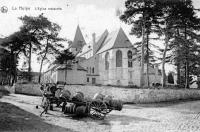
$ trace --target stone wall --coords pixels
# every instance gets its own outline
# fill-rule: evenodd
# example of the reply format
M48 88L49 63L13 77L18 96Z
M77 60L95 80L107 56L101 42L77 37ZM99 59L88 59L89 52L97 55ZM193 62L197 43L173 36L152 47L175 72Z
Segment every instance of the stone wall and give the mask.
M85 96L93 97L95 93L101 93L106 95L110 95L117 99L119 99L127 103L150 103L168 101L173 101L191 99L200 99L200 90L194 90L196 89L189 90L181 89L183 90L164 89L138 89L126 88L122 88L103 86L102 87L96 86L87 86L73 85L69 85L64 88L67 89L73 94L76 92L80 91L84 93Z
M166 89L143 89L123 88L113 87L107 86L103 86L75 85L67 85L66 84L65 89L69 90L72 94L72 96L76 92L80 91L84 93L85 97L90 97L92 98L95 94L96 93L100 93L113 96L115 99L119 99L127 103L150 103L168 101L186 100L189 99L200 99L200 90L196 89L185 90L185 89L180 90ZM34 95L41 95L40 89L40 85L32 84L18 84L16 85L15 86L15 92L18 93Z
M38 84L15 84L15 93L23 94L32 95L36 95L41 96L42 94L40 90L40 85Z
M0 86L0 90L5 90L10 92L11 93L15 93L15 86Z

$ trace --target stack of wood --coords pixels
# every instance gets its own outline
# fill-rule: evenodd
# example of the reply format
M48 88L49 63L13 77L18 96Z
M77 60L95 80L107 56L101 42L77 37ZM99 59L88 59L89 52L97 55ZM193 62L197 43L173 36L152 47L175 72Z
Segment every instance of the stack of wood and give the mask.
M92 102L92 98L88 97L85 97L84 100L86 102Z
M123 102L120 100L112 100L110 104L110 106L114 108L116 110L117 110L121 111L123 107Z
M86 106L78 106L76 109L76 115L78 116L82 116L86 115Z
M72 97L72 101L84 102L82 101L84 101L84 94L81 92L76 92L74 96Z
M106 95L104 95L100 93L96 93L93 98L93 100L99 101L103 101L105 96Z
M120 100L113 99L112 96L108 95L104 95L100 93L96 93L93 98L93 100L100 101L101 103L101 101L105 102L107 106L114 108L116 110L117 110L121 111L123 107L123 102Z
M112 96L108 95L106 95L103 100L104 100L105 103L110 106L112 102L113 99Z
M64 113L67 114L65 113L71 114L75 114L76 112L76 104L72 103L68 103L65 107Z
M66 100L70 99L71 94L69 90L63 90L61 94L60 93L60 97L66 99Z

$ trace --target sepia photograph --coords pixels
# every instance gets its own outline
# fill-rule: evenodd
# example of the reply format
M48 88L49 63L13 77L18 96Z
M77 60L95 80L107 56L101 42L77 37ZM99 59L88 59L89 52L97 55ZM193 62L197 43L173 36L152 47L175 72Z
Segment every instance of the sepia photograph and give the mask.
M200 0L0 0L0 121L0 132L200 132Z

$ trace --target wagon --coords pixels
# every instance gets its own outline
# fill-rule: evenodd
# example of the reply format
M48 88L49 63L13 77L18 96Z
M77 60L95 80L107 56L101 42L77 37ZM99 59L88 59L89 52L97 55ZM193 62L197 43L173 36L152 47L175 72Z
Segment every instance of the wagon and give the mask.
M57 98L51 94L43 93L44 99L41 101L43 102L43 106L44 110L43 110L40 115L41 117L43 113L47 113L48 109L53 110L52 104L57 104L58 107L61 103L62 104L62 108L61 106L62 111L65 114L77 114L75 109L81 106L85 108L84 113L84 115L91 117L95 119L104 119L106 115L112 111L113 110L119 110L119 112L122 108L122 103L119 108L113 105L110 102L98 99L97 101L96 99L86 100L84 99L80 100L72 98L65 98L61 96L62 97ZM67 104L73 104L73 107L69 109L66 109ZM83 93L79 92L76 93L80 94L78 95L83 97L84 96ZM70 96L71 92L70 94L67 96Z
M63 113L65 111L64 108L65 108L64 106L68 103L76 104L75 105L76 107L80 106L84 106L86 109L85 113L83 114L86 115L95 119L104 119L108 113L109 113L113 110L118 110L119 112L122 108L123 107L118 108L120 107L115 107L113 106L108 102L101 100L93 100L95 99L88 101L75 101L71 99L69 101L68 99L64 105L63 103L62 109ZM73 113L72 111L71 113Z

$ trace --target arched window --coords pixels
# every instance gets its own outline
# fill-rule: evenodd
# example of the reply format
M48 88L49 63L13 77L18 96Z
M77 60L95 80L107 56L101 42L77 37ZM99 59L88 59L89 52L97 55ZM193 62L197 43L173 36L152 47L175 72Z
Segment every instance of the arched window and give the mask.
M122 67L122 51L118 50L116 53L116 67Z
M129 50L127 53L128 61L128 67L132 67L132 55L133 57L132 51Z
M108 70L109 68L109 52L107 52L105 56L105 70Z
M94 73L94 66L92 69L92 73Z

